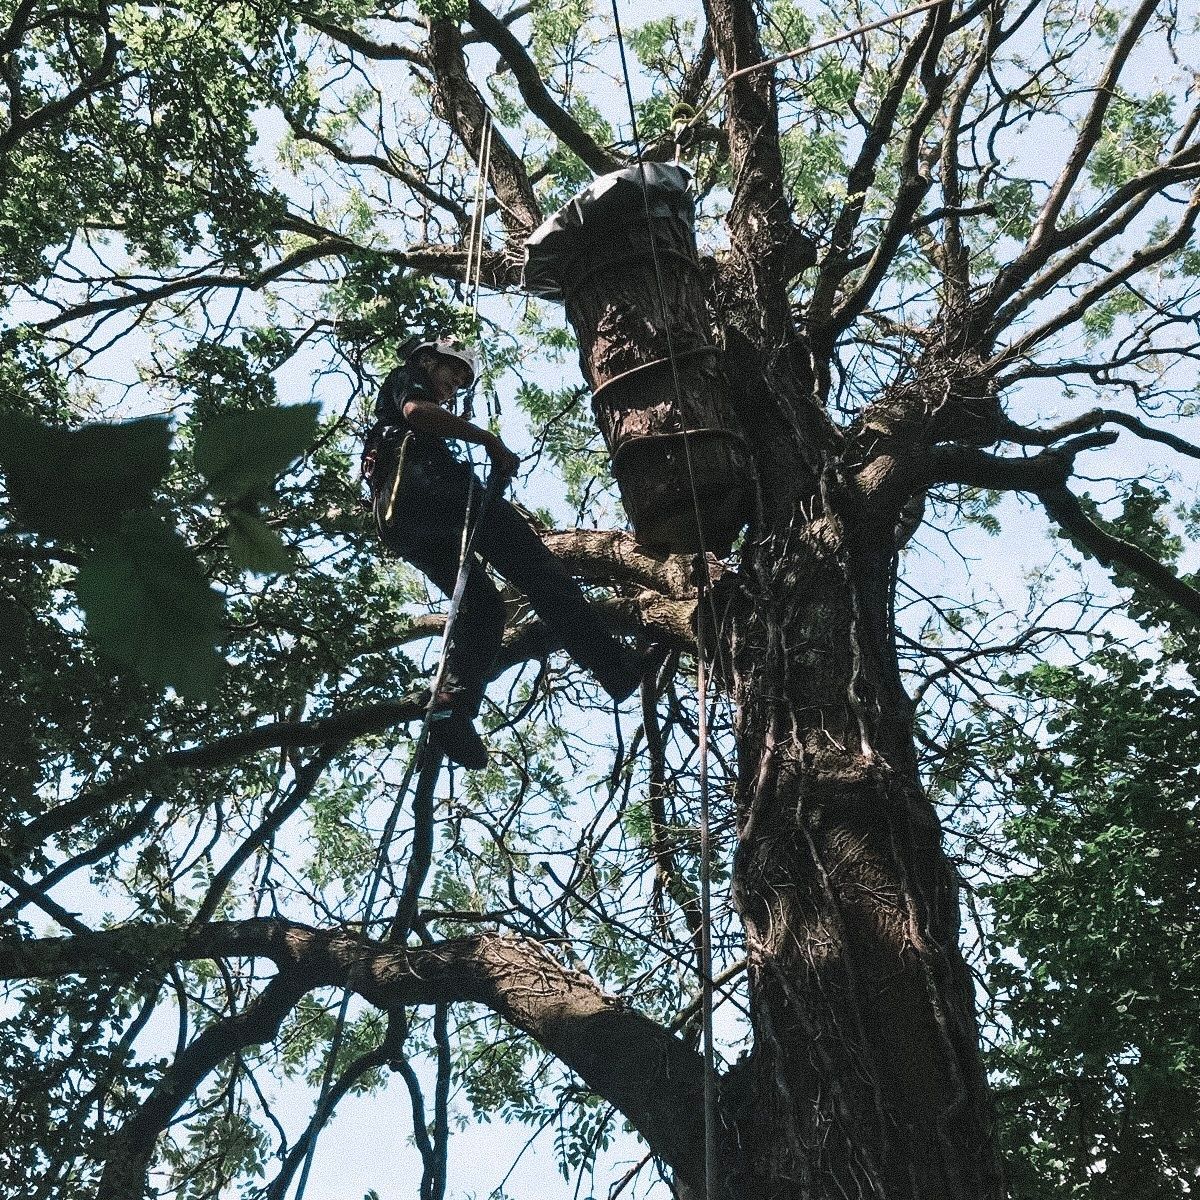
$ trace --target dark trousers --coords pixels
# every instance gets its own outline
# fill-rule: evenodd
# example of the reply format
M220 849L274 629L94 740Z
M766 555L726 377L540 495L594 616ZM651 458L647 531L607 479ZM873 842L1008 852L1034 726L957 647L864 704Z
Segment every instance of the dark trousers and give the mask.
M447 669L463 693L460 709L472 717L477 712L502 642L506 614L501 596L483 568L480 558L526 595L534 609L572 658L612 690L629 669L621 645L608 633L600 616L529 524L510 503L499 496L490 502L474 545L476 552L453 633ZM405 462L399 486L395 489L390 522L386 518L393 487L393 472L386 473L373 507L381 537L388 548L422 572L447 596L452 595L457 577L465 512L470 501L474 517L485 490L468 466L448 456L431 460L410 455Z

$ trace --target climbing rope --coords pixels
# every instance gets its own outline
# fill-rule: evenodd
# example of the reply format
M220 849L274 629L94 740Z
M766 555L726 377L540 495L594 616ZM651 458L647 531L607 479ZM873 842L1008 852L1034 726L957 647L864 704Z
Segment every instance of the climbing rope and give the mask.
M438 751L426 759L430 729L436 714L438 697L445 680L456 621L468 581L477 540L489 507L503 487L505 478L493 470L472 522L470 491L465 514L458 573L447 613L434 681L415 746L383 831L364 906L359 947L365 946L383 876L388 865L391 844L414 774L420 770L414 801L414 814L424 814L428 825L432 814L432 797L440 772L442 756ZM328 1115L325 1110L344 1033L351 991L347 986L343 993L294 1200L303 1200L314 1156L318 1134ZM425 845L419 854L415 848L390 933L391 941L404 936L414 921L419 891L432 848ZM287 1191L287 1183L276 1195L282 1200Z
M482 271L482 259L486 219L486 206L494 125L494 119L490 109L485 107L485 118L480 140L477 175L475 184L464 278L470 300L473 336L477 330ZM473 415L473 398L476 384L474 382L464 401L463 415L470 419Z
M788 62L871 31L891 25L928 10L948 4L951 0L924 0L926 1L902 11L810 43L772 58L760 61L734 71L727 75L719 88L699 110L687 120L686 125L696 125L719 100L723 93L738 79L750 74Z
M420 770L413 803L416 829L423 824L432 832L433 792L440 774L442 755L437 751L426 759L430 731L447 674L454 630L473 563L476 542L490 506L503 487L505 478L493 470L472 521L475 480L473 468L465 508L457 576L446 615L438 662L418 738L382 834L363 909L359 948L365 945L399 817L415 773ZM488 172L490 168L493 122L491 112L487 109L482 139L464 276L471 296L472 321L477 322L481 279ZM315 1153L317 1138L328 1115L325 1111L345 1030L351 991L348 986L343 992L294 1199L303 1200ZM431 838L426 836L421 846L415 844L389 937L392 941L405 936L415 920L420 889L432 855ZM408 438L404 440L384 520L391 520ZM286 1196L288 1182L285 1178L278 1200ZM465 415L471 416L469 396L464 403Z
M617 0L611 0L614 23L632 134L638 164L645 219L676 402L676 410L680 415L685 461L697 530L699 550L694 562L697 597L697 677L700 798L700 835L699 854L701 942L699 968L701 987L705 1153L705 1200L717 1200L716 1166L717 1160L717 1092L713 1025L714 995L712 963L711 866L708 762L707 661L704 632L704 599L711 605L714 630L718 629L715 608L708 586L708 556L687 422L683 415L682 391L657 242L654 232L644 160Z
M490 109L485 109L485 120L483 129L468 249L468 255L465 276L471 295L472 318L477 320L481 277L487 190L494 123Z

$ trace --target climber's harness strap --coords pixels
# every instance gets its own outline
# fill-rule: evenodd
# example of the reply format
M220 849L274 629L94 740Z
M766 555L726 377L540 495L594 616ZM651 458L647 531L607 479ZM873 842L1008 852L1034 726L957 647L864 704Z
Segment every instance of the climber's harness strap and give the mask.
M410 429L404 435L401 440L387 506L384 515L384 525L390 525L392 521L396 499L405 467L406 456L415 435Z

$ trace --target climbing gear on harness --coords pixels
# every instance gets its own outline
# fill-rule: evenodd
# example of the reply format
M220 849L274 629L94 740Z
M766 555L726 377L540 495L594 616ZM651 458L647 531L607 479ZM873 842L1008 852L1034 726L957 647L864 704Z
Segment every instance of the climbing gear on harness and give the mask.
M390 525L392 521L394 512L397 495L404 472L406 456L409 447L415 436L414 432L410 430L405 433L400 446L392 486L390 491L388 503L384 516L385 523Z

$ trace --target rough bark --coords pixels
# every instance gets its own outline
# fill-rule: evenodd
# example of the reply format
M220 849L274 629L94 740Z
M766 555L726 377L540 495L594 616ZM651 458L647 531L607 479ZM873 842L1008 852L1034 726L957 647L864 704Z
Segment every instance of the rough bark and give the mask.
M212 923L194 931L150 925L132 925L70 938L34 940L0 944L0 980L137 972L148 965L198 959L262 958L275 962L280 974L241 1013L209 1027L183 1053L117 1138L102 1194L112 1200L138 1195L155 1137L218 1062L237 1049L273 1037L283 1017L305 992L320 987L348 987L379 1008L468 1002L484 1005L535 1039L579 1075L586 1085L617 1107L680 1178L697 1187L703 1182L702 1067L700 1056L681 1039L603 990L585 973L566 968L532 939L487 935L460 938L419 948L383 947L350 931L321 931L277 918Z
M731 1195L906 1198L993 1197L1001 1193L977 1041L971 979L958 951L957 879L943 852L938 821L917 780L909 715L887 639L891 544L835 520L824 545L804 546L787 530L776 531L754 565L750 597L732 631L734 687L740 710L739 849L735 860L734 897L746 929L756 1050L724 1083L725 1111L741 1142ZM772 545L793 544L782 566Z
M722 1082L723 1161L719 1169L721 1194L731 1198L846 1197L905 1200L1000 1196L1001 1188L980 1061L970 975L959 953L958 879L943 852L938 820L917 778L911 714L895 661L891 604L897 521L902 504L944 465L930 447L949 433L984 443L1000 411L970 365L955 361L942 367L940 407L925 405L925 376L884 396L858 427L837 438L811 416L792 423L792 437L759 444L756 460L772 481L736 572L727 569L720 585L731 601L719 635L737 708L739 848L735 859L734 899L746 929L755 1048ZM752 326L721 329L755 365L729 400L744 411L765 396L781 413L799 409L795 379ZM604 303L622 311L637 304L621 277L609 279ZM730 294L755 284L735 261L722 282ZM1063 478L1070 458L1046 457L1037 478ZM754 298L741 294L732 311L749 312ZM578 329L584 346L596 331Z

